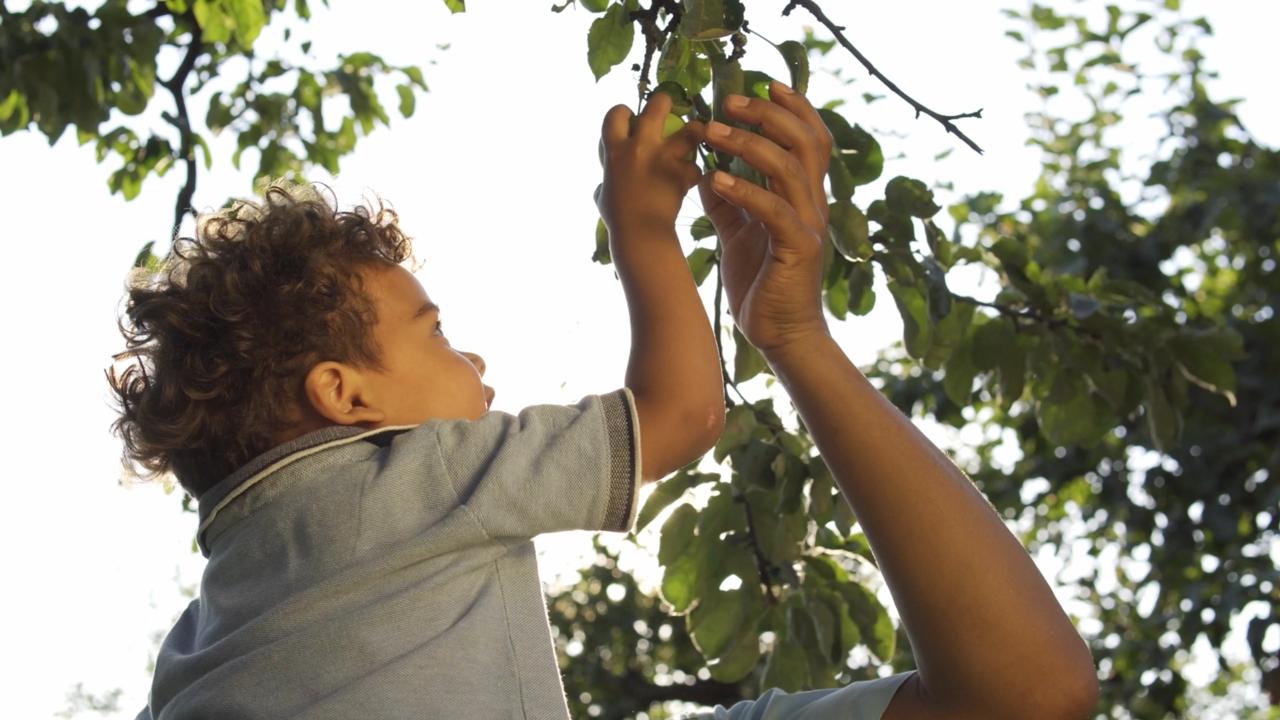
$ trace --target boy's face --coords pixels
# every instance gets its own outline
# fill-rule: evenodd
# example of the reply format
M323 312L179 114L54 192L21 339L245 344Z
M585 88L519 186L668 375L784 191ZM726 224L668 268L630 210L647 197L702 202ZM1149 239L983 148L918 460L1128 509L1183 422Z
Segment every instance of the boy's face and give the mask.
M365 270L366 289L376 305L377 321L374 333L381 350L384 372L360 370L361 401L383 417L370 423L376 427L395 425L417 425L432 419L477 419L486 413L495 391L481 381L486 366L480 355L454 350L441 330L439 312L415 277L405 268L388 264Z

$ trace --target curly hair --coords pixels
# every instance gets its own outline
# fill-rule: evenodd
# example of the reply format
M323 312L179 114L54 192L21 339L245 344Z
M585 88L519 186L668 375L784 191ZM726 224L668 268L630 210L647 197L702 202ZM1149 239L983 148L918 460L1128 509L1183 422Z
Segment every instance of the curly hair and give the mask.
M241 200L222 211L198 216L196 237L177 239L165 264L157 270L134 268L126 285L128 323L117 321L128 348L113 358L133 360L122 374L106 371L119 415L110 428L124 442L122 463L129 474L150 481L170 472L193 498L269 448L298 421L297 413L305 407L304 376L317 361L332 360L381 371L381 350L372 333L377 313L359 270L382 263L400 264L413 256L411 239L398 228L398 215L381 201L342 212L313 186L275 182L267 187L260 201Z

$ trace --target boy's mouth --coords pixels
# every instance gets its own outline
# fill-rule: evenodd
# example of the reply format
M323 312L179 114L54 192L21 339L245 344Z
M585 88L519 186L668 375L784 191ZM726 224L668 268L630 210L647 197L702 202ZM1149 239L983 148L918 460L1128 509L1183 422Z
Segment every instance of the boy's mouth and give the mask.
M495 390L491 386L484 385L486 403L486 407L490 407L496 394Z

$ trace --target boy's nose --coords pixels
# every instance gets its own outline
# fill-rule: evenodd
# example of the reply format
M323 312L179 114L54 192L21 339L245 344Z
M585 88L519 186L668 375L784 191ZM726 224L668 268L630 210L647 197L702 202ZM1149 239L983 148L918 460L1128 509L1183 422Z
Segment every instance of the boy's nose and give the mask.
M480 356L474 353L466 352L462 353L476 368L481 376L485 375L486 365L484 359Z

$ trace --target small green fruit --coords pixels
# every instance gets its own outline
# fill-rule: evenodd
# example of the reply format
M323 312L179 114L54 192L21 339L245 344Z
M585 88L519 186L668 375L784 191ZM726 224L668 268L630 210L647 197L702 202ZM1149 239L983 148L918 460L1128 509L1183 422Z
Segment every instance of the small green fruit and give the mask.
M673 114L668 114L664 121L662 136L666 138L680 130L685 124L684 119L677 115Z

